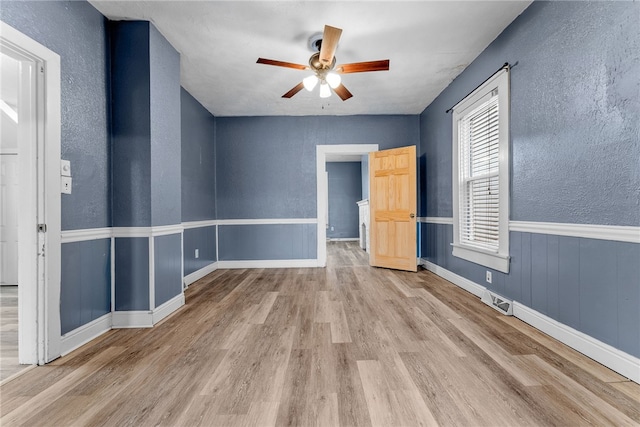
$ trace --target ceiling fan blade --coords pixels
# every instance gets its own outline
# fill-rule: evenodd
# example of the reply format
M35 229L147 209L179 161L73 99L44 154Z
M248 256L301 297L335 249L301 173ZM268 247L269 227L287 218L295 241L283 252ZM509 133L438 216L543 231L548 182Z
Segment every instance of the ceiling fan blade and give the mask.
M330 66L333 60L334 56L342 31L341 29L327 25L325 25L324 30L319 57L322 64L326 66Z
M374 71L385 71L389 70L389 64L390 62L387 58L386 60L382 60L363 62L344 64L336 66L335 68L338 73L346 74L349 73L367 72Z
M339 85L339 86L334 89L334 92L344 101L345 101L353 96L351 92L342 84Z
M287 62L281 61L262 58L258 58L257 63L276 66L295 69L304 70L308 69L309 67L304 65Z
M283 95L282 94L282 98L291 98L301 90L304 88L304 85L301 81L300 83Z

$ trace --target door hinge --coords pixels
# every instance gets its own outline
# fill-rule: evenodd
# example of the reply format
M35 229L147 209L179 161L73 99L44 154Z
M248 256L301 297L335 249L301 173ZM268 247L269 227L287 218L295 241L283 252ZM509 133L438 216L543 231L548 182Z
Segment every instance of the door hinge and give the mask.
M45 224L38 224L37 227L37 231L43 233L45 233L47 230L47 225Z

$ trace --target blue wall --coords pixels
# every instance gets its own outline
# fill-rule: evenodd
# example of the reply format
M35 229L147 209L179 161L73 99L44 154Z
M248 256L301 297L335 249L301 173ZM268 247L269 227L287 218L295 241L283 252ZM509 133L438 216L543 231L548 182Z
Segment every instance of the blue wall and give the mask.
M640 4L625 2L533 2L420 116L421 142L421 216L452 217L451 115L444 113L505 62L518 63L511 71L511 220L525 221L638 226L640 222L639 116L640 34L637 29ZM639 244L511 232L511 274L493 273L493 285L484 282L485 268L451 256L452 225L422 224L422 256L445 268L537 310L553 318L633 355L640 356L639 312L640 300Z
M362 200L362 175L360 162L328 162L326 166L328 174L328 204L329 216L327 234L327 238L359 238L359 209L357 202Z
M155 308L159 306L182 293L182 259L181 234L173 234L154 237L154 292Z
M215 119L203 106L184 89L181 89L180 103L181 107L181 131L182 145L181 158L182 166L181 170L182 176L182 222L216 219L216 190Z
M178 224L182 222L181 201L181 134L180 55L152 24L149 24L150 126L151 158L151 208L152 216L151 225L156 226Z
M419 144L419 116L369 116L241 117L216 118L217 219L311 218L316 218L316 145L376 143L383 149ZM219 260L276 259L316 259L317 227L313 224L277 225L219 226Z
M316 145L345 144L379 144L380 149L419 144L418 116L309 116L305 117L242 117L216 118L216 150L218 219L292 218L313 218L317 217L316 196Z
M3 0L0 7L0 19L60 55L61 61L61 154L63 159L70 160L73 178L72 194L62 196L62 230L107 227L111 225L110 165L108 73L107 51L108 47L104 17L87 2L70 1L66 2L8 1Z
M183 231L184 272L184 276L188 275L209 265L217 261L216 244L216 226L208 226L210 227L188 228ZM195 258L195 250L199 249L199 257Z
M124 311L149 310L149 283L150 279L149 262L149 242L148 238L115 238L115 311Z
M111 244L110 239L102 239L80 242L62 244L61 295L60 309L61 321L61 333L64 334L111 312Z

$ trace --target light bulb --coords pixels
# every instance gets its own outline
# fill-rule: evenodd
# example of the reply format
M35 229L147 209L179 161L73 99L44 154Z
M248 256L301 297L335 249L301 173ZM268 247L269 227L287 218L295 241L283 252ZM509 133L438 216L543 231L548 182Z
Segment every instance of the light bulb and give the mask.
M318 82L318 78L314 75L311 75L303 79L303 84L306 90L308 91L312 91Z
M341 77L337 73L331 72L326 75L326 81L329 85L330 87L334 89L338 87L340 85L341 81Z
M321 98L326 98L330 97L331 93L331 90L329 86L326 82L322 82L320 86L320 90L319 94Z

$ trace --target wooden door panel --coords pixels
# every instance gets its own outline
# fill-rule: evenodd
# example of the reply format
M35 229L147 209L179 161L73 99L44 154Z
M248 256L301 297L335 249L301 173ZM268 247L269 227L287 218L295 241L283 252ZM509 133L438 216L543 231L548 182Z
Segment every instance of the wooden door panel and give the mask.
M370 207L371 245L370 264L376 266L413 271L417 271L416 254L416 155L415 146L370 153Z

